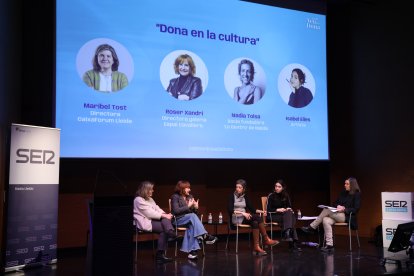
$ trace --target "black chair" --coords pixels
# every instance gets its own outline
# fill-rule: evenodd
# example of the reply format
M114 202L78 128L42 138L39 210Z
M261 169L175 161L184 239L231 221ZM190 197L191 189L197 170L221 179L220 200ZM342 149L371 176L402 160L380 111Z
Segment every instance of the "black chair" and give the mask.
M135 218L133 222L133 226L135 229L135 235L134 239L135 243L135 261L137 264L138 248L138 239L139 235L145 234L146 235L151 235L152 244L153 250L153 255L155 251L155 244L154 233L150 231L140 230L137 226Z

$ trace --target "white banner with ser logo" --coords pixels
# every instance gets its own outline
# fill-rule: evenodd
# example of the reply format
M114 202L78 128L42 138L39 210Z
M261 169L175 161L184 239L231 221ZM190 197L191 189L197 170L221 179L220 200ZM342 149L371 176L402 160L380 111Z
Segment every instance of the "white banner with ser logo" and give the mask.
M51 263L56 261L57 241L58 203L59 180L60 144L60 129L15 124L11 125L9 185L8 187L7 210L6 248L5 271L10 271L32 265Z

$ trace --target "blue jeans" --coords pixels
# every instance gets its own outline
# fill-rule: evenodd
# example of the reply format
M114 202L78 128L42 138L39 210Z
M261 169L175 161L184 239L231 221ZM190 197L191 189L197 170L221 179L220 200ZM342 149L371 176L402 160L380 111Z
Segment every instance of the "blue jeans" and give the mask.
M184 235L181 251L185 252L189 252L193 250L199 250L200 248L197 237L203 235L207 233L202 223L196 214L193 213L189 213L177 218L177 225L182 226L186 226L187 228Z

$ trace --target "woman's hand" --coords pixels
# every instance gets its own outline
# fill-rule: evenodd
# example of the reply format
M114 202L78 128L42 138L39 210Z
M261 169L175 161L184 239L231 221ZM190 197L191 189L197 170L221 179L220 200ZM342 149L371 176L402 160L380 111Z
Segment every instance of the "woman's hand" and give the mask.
M195 200L194 199L193 204L194 208L197 209L199 208L199 199Z
M250 220L252 216L251 215L250 213L242 213L243 216L248 220Z
M165 219L171 220L173 216L170 212L169 214L164 213L160 216L163 218L167 218Z
M180 94L182 95L178 95L178 100L189 100L190 99L188 95L184 94Z
M286 79L287 83L288 81L289 87L292 93L295 93L295 89L292 84L288 79Z
M278 211L276 212L283 213L287 211L287 209L285 208L279 208L275 210Z
M338 212L344 212L345 210L345 206L338 205L337 208Z
M195 201L194 198L190 198L188 201L187 206L188 204L188 208L191 208L194 204Z

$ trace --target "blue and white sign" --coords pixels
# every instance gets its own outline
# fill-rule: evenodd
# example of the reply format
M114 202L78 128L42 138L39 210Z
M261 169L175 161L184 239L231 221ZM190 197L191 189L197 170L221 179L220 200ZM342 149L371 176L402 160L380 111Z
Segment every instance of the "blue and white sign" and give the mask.
M410 192L381 192L382 208L382 218L385 220L410 220L414 219L413 214L413 205L414 193Z
M60 129L12 124L11 129L10 166L7 206L7 218L5 271L11 271L31 265L56 262L57 240L58 204L60 148Z

